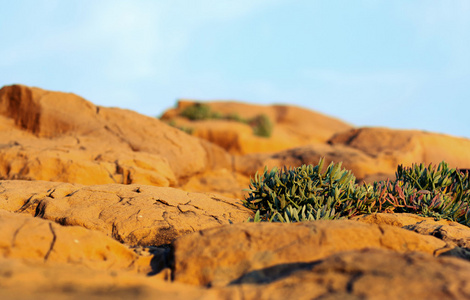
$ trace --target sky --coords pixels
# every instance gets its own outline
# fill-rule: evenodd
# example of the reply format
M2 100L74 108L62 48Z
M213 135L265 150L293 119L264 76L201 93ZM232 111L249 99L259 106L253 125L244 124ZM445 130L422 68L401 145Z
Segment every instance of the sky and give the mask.
M289 104L303 107L341 119L355 126L376 126L403 129L416 129L470 138L470 0L454 0L229 0L0 0L0 86L19 83L51 90L75 93L98 105L130 109L149 116L158 116L182 98L202 100L231 100L259 104Z

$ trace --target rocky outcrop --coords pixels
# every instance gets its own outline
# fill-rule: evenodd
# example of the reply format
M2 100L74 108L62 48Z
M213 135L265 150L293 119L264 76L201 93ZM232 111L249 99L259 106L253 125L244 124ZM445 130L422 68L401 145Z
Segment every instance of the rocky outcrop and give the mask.
M453 258L434 258L428 255L416 252L410 253L400 253L388 250L376 249L364 249L335 254L322 260L305 263L282 264L273 267L256 270L238 278L227 289L233 291L241 299L437 299L466 299L470 296L468 276L470 275L468 262Z
M440 220L435 220L432 218L426 218L411 214L394 214L376 213L374 214L357 216L352 219L369 224L385 224L399 227L425 235L428 235L436 237L446 242L446 247L440 251L444 254L451 255L470 260L470 231L467 226L454 222L442 219Z
M162 120L172 122L181 127L191 128L193 135L207 140L222 147L232 154L240 155L252 153L270 153L304 145L323 143L336 133L352 129L350 125L337 119L309 110L294 106L280 105L274 105L268 106L248 104L237 102L204 102L213 111L223 115L235 115L248 120L260 115L266 115L274 125L272 134L269 138L255 136L250 126L241 122L226 120L205 120L189 121L179 115L186 107L196 104L196 101L179 101L177 108L166 111L162 116Z
M404 297L438 299L446 298L455 299L464 299L469 296L470 281L466 279L470 272L468 258L461 259L452 244L432 235L416 233L405 228L382 224L363 224L353 221L316 221L298 224L241 224L211 229L182 237L174 242L173 267L174 281L197 285L207 286L214 290L232 291L234 298L249 299L393 299L400 299ZM408 215L393 215L397 222L413 222ZM428 217L425 222L433 223Z
M469 262L449 257L436 258L420 253L399 253L389 250L365 249L332 255L324 259L308 263L284 264L251 272L239 278L228 286L222 287L203 288L196 286L164 281L158 278L127 272L111 272L95 270L68 265L52 265L44 266L27 264L14 260L0 260L0 290L4 299L146 299L154 298L175 299L325 299L426 299L466 299L470 296L469 289Z
M321 156L327 161L341 162L361 180L383 179L392 176L397 164L427 163L445 160L455 167L469 169L468 140L415 131L398 131L376 128L353 129L343 122L299 108L283 106L258 106L235 103L210 103L212 109L224 114L235 113L248 118L264 113L277 123L272 140L254 137L248 125L220 120L200 122L196 131L203 139L190 136L157 120L122 109L98 107L78 96L15 85L0 89L0 180L0 196L0 299L114 299L118 298L215 299L470 299L470 228L456 223L408 214L376 214L357 216L351 220L317 221L289 224L244 222L254 214L241 205L242 189L248 187L250 175L265 168L316 164ZM191 104L182 102L177 110L166 112L178 119L178 109Z
M234 157L236 171L247 176L251 176L256 172L262 172L266 166L270 168L275 167L295 167L305 164L317 164L320 158L324 157L326 165L332 162L341 162L344 168L352 171L358 180L370 182L395 178L395 170L399 164L410 166L415 163L434 164L436 165L445 160L452 168L467 169L470 165L470 153L466 150L470 148L470 140L466 139L418 131L395 130L380 128L360 128L336 134L326 144L313 144L289 149L273 153L260 153Z
M381 161L389 164L395 166L399 164L410 165L414 163L437 164L444 160L452 167L457 168L470 168L470 140L446 135L413 130L395 130L384 128L358 128L336 134L327 142L332 145L342 145L359 150L364 153Z
M430 255L445 247L446 243L440 239L430 236L417 234L413 232L387 225L373 225L350 221L317 221L292 224L254 223L241 224L206 230L193 234L187 235L175 241L174 246L174 281L192 284L210 286L225 286L237 280L242 276L256 271L289 264L302 264L320 260L340 252L372 248L377 249L388 249L403 253L412 251L426 253Z
M251 211L241 205L238 200L219 196L185 192L181 190L172 188L135 185L121 185L115 184L88 186L84 186L62 183L15 181L0 181L0 209L6 209L15 212L26 213L65 225L81 226L90 229L100 231L118 241L134 246L156 245L167 244L182 235L203 229L226 224L243 222L253 215Z
M90 269L99 270L121 270L147 272L151 272L150 257L140 257L132 250L113 239L99 232L90 230L77 226L62 226L54 222L48 221L22 214L16 214L0 209L0 250L0 254L3 258L20 260L29 264L52 263L64 263L84 266Z
M469 296L470 257L467 249L470 230L466 226L443 220L438 221L409 214L376 214L359 216L352 220L320 221L288 224L272 223L243 223L252 214L240 207L233 199L184 192L173 188L114 184L89 186L50 182L0 181L0 292L4 298L26 299L39 292L39 298L64 299L86 297L93 299L128 297L139 299L154 297L212 299L284 299L289 296L298 299L342 298L401 299L405 293L411 297L435 299L447 298L463 299ZM175 230L170 240L167 235L170 222ZM172 241L172 246L161 245ZM163 225L162 217L168 222Z
M320 144L316 145L312 145L295 148L271 154L252 154L234 158L236 171L247 176L251 176L256 172L262 172L266 166L269 169L276 167L280 168L285 167L297 167L306 164L318 164L320 158L324 158L326 166L332 162L341 162L344 169L351 170L358 180L365 180L370 181L371 177L377 180L383 180L393 177L396 167L369 156L358 150L340 145L335 145Z
M0 209L0 288L1 299L132 299L145 299L159 297L170 299L192 299L211 298L214 293L205 291L199 288L168 283L162 276L154 276L156 270L160 269L158 252L139 253L100 232L77 226L62 226L57 223L26 215L8 212Z
M99 107L73 94L51 92L36 88L15 85L3 87L0 91L0 138L3 142L0 146L0 178L7 179L47 180L86 184L123 183L127 184L134 183L149 184L161 186L175 186L181 178L186 178L216 167L230 167L230 157L215 145L203 142L163 123L157 119L144 116L128 110Z
M393 178L397 164L449 162L452 167L470 168L470 157L466 150L470 145L470 140L416 131L395 130L379 128L353 128L341 121L310 111L296 107L275 105L271 106L251 105L232 102L207 102L211 109L222 114L236 114L248 118L264 113L275 121L275 133L271 139L253 136L252 129L246 124L224 120L211 120L192 122L202 138L193 137L158 120L123 109L99 107L73 94L47 91L18 85L3 87L0 92L0 179L44 180L92 185L116 183L179 187L191 192L209 192L230 197L243 198L251 176L267 167L299 166L303 164L316 164L321 156L328 162L343 162L343 167L352 171L358 180L375 181ZM179 111L195 102L180 102L178 108L165 112L163 120L180 120ZM230 155L226 150L236 154L249 153L244 155Z
M87 299L95 300L136 299L195 299L224 299L218 297L226 295L226 299L230 299L227 292L222 294L197 287L178 284L169 283L154 276L147 276L130 272L99 270L95 270L79 266L67 264L60 264L34 265L11 259L6 260L0 258L0 293L3 299L21 300L38 299L42 300Z

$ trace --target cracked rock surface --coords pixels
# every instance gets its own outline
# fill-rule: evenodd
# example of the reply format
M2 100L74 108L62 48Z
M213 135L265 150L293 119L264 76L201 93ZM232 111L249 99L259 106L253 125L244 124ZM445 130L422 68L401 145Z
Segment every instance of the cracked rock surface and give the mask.
M171 243L175 238L198 230L226 224L244 222L254 213L241 205L238 200L220 196L186 192L181 190L167 187L159 187L139 185L124 185L114 184L86 186L63 183L58 183L30 181L0 181L0 208L16 212L26 212L38 217L56 222L63 225L75 225L102 232L118 241L134 246L160 245Z
M269 223L238 223L221 225L177 237L169 247L129 247L128 239L118 242L115 236L100 232L107 226L105 221L126 212L133 216L138 202L132 198L141 196L144 202L151 198L162 209L178 211L181 219L193 210L193 201L198 201L199 195L168 188L129 185L116 185L86 186L46 182L2 181L0 185L0 229L0 292L7 299L28 299L33 296L45 299L109 299L121 298L144 299L163 297L170 299L402 299L404 294L412 298L441 299L467 299L470 295L470 261L457 250L465 249L464 239L470 235L470 229L460 225L404 214L380 214L365 216L360 220L317 221L291 224ZM63 212L62 217L39 218L39 213L47 214L48 209L55 213ZM93 201L106 203L107 214L93 208ZM91 208L73 211L82 201ZM84 220L82 226L71 226L71 220ZM197 209L211 210L207 203L201 202ZM97 227L90 230L86 225L94 219ZM446 234L434 234L433 226ZM86 211L93 212L94 216L87 219ZM220 211L215 211L208 217L213 219ZM20 212L28 201L33 202ZM24 185L23 196L18 191ZM125 209L118 208L125 203Z
M65 227L50 221L34 218L28 215L11 213L0 209L0 254L2 258L16 259L35 265L43 263L65 263L73 265L79 265L96 270L130 270L146 272L150 272L150 257L140 257L127 247L97 231L93 231L77 226L69 226Z

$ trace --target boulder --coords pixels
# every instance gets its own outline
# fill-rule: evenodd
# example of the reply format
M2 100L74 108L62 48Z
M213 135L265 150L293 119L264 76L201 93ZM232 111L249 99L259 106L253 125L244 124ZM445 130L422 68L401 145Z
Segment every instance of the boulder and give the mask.
M69 226L65 227L53 222L22 214L16 214L4 210L0 210L0 252L2 258L21 260L26 263L33 264L62 263L85 266L90 269L101 270L120 270L148 272L152 271L150 263L151 257L140 257L132 250L100 232L90 230L76 226Z
M470 263L456 258L441 257L437 258L418 252L402 253L384 249L363 249L334 254L324 259L308 262L304 262L280 264L270 267L254 270L232 281L229 286L221 289L233 292L233 299L437 299L467 299L470 294L470 282L467 278L470 274Z
M280 168L287 167L297 167L306 164L310 164L317 165L321 157L325 159L325 168L330 162L341 163L344 169L351 170L358 180L374 181L375 180L384 180L395 177L394 170L397 168L386 162L373 158L359 150L339 145L317 144L294 148L270 154L252 154L236 157L234 159L234 165L236 171L247 176L251 176L257 172L262 173L265 167L269 169L276 167Z
M243 190L249 187L250 181L249 176L245 175L225 169L220 169L218 170L206 172L199 175L192 176L181 188L187 191L191 192L214 193L228 197L233 197L239 199L243 199L247 192Z
M432 258L433 253L446 247L445 242L433 236L423 235L404 229L388 225L365 224L360 222L344 220L319 221L288 224L284 223L246 223L214 228L183 236L173 243L173 277L175 281L190 284L208 286L225 286L254 271L292 264L304 264L324 259L332 255L348 251L367 249L371 248L393 250L400 253L419 252L428 254Z
M338 133L327 142L332 145L344 145L361 151L372 157L376 158L395 167L399 164L410 165L414 163L437 164L444 160L453 168L470 168L470 153L468 150L470 146L470 140L465 138L460 138L447 135L413 130L396 130L384 128L359 128L339 133Z
M410 167L413 163L438 164L442 161L446 161L451 167L466 170L470 165L470 155L467 150L470 146L470 140L438 134L417 131L397 130L382 128L360 128L338 133L333 136L327 143L306 145L272 153L255 153L234 157L234 170L246 176L251 176L256 172L262 172L266 166L269 170L273 167L297 167L303 164L317 164L320 158L325 158L325 164L342 162L344 168L352 171L359 181L371 182L395 178L395 172L399 163Z
M357 216L352 219L369 224L385 224L399 227L416 232L423 235L428 235L436 237L447 243L446 248L440 250L441 253L455 256L470 260L470 230L467 226L451 221L442 219L436 220L433 218L417 216L417 215L405 213L396 214L379 213Z

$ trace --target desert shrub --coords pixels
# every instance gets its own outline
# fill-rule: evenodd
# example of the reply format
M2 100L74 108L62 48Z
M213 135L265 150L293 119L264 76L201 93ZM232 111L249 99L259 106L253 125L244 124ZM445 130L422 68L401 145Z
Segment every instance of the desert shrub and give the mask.
M244 201L245 206L259 213L261 220L286 222L319 219L337 219L358 214L361 206L352 205L359 199L368 199L368 190L363 188L357 188L354 175L349 171L341 168L341 163L337 164L332 163L323 171L324 160L320 159L318 166L304 165L300 167L280 170L274 167L270 172L266 168L262 176L256 174L250 182L249 196Z
M200 120L215 119L220 118L220 114L218 113L213 112L210 107L206 104L200 103L196 103L193 105L189 106L185 108L181 111L180 115L191 120Z
M244 205L256 212L255 221L295 222L322 219L334 219L347 218L360 214L379 212L407 212L437 219L443 218L461 223L470 226L470 192L469 175L450 168L444 161L437 168L433 166L415 165L409 168L399 165L396 174L396 180L390 181L375 182L371 184L356 184L354 175L349 171L341 168L341 163L336 164L332 163L322 172L324 160L320 159L318 165L304 165L300 167L280 170L275 168L270 171L266 169L261 176L257 174L251 179L248 197L244 201Z
M273 128L273 124L267 115L263 114L259 115L258 115L249 121L249 123L253 129L253 133L258 136L263 137L270 137L272 133Z
M231 113L225 116L226 121L227 120L229 120L242 123L248 123L248 120L242 117L237 113Z
M255 135L263 137L270 137L272 133L273 128L273 124L269 118L269 117L263 114L258 115L251 119L246 119L235 113L224 115L219 112L212 111L209 105L201 103L196 103L192 105L185 108L180 112L180 116L181 116L194 121L197 120L220 119L229 120L247 124L251 126Z
M391 182L390 181L377 183L374 184L374 194L377 200L387 206L390 211L415 213L422 216L438 219L442 218L458 222L463 224L470 225L470 187L469 174L460 172L459 170L449 168L447 163L441 162L437 167L432 165L427 167L423 164L416 164L409 167L398 166L396 173L396 180Z

